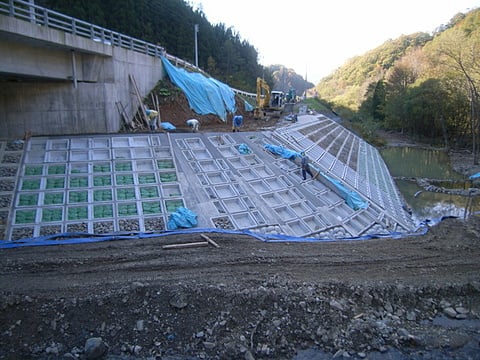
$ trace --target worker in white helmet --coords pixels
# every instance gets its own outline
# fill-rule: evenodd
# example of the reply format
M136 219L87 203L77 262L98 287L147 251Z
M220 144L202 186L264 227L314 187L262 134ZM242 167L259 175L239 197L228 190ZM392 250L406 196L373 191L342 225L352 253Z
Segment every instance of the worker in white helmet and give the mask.
M199 121L196 119L190 119L186 121L187 126L191 127L192 128L192 132L197 132L199 129Z

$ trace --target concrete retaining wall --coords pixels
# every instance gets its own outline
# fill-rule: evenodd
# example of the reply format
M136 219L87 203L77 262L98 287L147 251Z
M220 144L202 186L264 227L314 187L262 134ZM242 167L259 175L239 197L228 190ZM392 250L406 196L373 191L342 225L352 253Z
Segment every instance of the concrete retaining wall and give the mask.
M27 131L35 135L54 135L98 133L113 133L121 130L122 122L116 103L121 103L130 118L137 109L138 103L129 74L135 79L142 97L146 96L149 92L165 75L160 58L101 43L5 16L0 16L0 74L1 78L0 95L0 138L7 139L22 138Z

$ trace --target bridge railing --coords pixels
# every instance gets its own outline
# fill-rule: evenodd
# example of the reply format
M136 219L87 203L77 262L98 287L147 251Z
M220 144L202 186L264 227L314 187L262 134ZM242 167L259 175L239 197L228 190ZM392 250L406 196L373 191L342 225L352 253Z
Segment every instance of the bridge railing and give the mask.
M208 76L202 69L188 62L167 53L163 47L156 45L86 22L34 4L28 1L16 0L9 0L7 1L0 1L0 14L17 18L39 25L73 34L74 35L88 38L96 42L100 42L106 45L116 46L155 57L164 56L176 65L195 71L203 73ZM231 88L235 93L250 97L257 95Z

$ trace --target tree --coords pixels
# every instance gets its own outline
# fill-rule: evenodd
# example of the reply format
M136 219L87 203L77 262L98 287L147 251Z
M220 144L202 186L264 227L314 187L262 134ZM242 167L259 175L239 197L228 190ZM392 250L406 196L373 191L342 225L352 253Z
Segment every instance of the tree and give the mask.
M393 67L389 69L386 76L385 107L384 115L385 115L387 127L392 127L395 129L399 129L403 132L407 114L404 105L406 99L406 95L409 88L419 77L424 67L423 62L424 57L421 48L416 47L411 49L395 63Z
M374 120L383 121L385 117L385 101L386 97L385 88L385 84L383 80L379 80L376 84L373 95L372 102L372 114Z
M477 12L477 16L472 16L476 21L469 21L465 28L458 27L451 29L436 40L433 53L437 64L443 69L446 75L463 77L470 106L470 126L472 145L472 152L474 156L474 164L478 164L480 124L480 96L479 92L480 78L480 66L479 62L480 40L480 29L478 25L480 22L480 12ZM475 30L472 29L472 23L477 25L474 26Z

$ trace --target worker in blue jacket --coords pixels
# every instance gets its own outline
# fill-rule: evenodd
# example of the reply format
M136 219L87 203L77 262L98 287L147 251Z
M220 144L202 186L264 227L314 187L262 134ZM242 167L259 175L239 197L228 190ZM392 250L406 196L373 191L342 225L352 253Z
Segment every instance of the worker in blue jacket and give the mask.
M242 126L243 122L243 116L239 115L237 115L233 117L232 126L232 130L233 132L238 131L240 131L240 127Z

